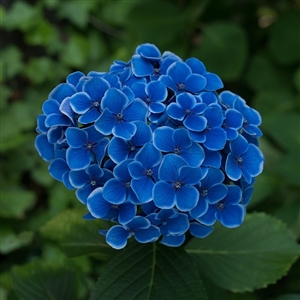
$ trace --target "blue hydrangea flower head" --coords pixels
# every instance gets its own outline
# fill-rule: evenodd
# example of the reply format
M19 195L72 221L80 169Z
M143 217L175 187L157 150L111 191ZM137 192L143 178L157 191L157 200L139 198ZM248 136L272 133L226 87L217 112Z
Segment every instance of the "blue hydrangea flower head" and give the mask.
M75 195L88 212L82 217L86 220L102 219L113 225L100 229L99 233L104 234L109 245L116 249L124 249L130 236L140 243L158 242L169 247L179 247L191 238L206 238L214 229L215 221L228 228L241 226L254 189L255 178L263 171L264 157L259 147L261 118L258 112L249 106L244 99L228 90L218 91L224 87L221 78L206 68L205 63L194 57L184 59L169 51L162 52L155 44L146 43L136 46L135 51L127 61L115 60L108 71L93 70L85 74L79 70L66 76L66 81L53 88L42 106L42 112L37 118L35 146L40 157L49 163L48 171L53 178L63 183L67 189L75 190Z

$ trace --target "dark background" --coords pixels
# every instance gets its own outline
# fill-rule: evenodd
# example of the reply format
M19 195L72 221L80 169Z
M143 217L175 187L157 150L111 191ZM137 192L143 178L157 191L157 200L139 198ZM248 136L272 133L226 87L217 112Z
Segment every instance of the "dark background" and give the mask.
M300 174L300 100L300 1L283 0L249 1L226 0L212 1L191 0L129 1L84 1L32 0L2 1L0 6L1 26L1 143L0 147L1 165L1 237L0 300L15 299L11 270L14 265L24 266L35 261L54 264L64 260L65 256L49 236L42 236L43 228L53 220L62 220L65 212L70 213L85 210L76 199L73 191L69 191L61 184L52 179L47 170L48 164L41 159L34 148L36 118L41 112L41 107L50 91L58 84L65 81L66 76L73 71L108 71L114 59L128 61L139 44L147 42L156 44L161 51L171 51L184 59L194 56L203 61L209 71L217 73L222 79L226 89L238 94L262 114L263 122L261 128L264 134L259 143L266 159L264 173L258 177L253 197L248 210L265 212L282 220L299 241L300 235ZM298 283L300 266L298 261L288 274L276 284L255 292L239 295L227 292L227 299L293 299L291 298L275 298L280 295L300 292ZM88 291L95 281L100 267L95 258L84 256L71 260L84 278L84 284L79 285L78 299L86 299Z

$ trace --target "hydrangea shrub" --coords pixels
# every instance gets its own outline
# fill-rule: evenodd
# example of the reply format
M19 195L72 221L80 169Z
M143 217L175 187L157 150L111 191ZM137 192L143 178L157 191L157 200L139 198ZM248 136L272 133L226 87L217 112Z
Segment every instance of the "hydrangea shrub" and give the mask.
M246 208L251 198L255 178L263 171L264 157L257 142L262 133L259 128L261 118L258 112L247 105L245 100L232 92L223 89L223 84L218 75L207 71L205 65L197 58L182 59L170 51L162 53L155 45L146 43L138 46L129 62L114 61L109 72L92 71L87 74L77 71L67 76L66 82L58 85L50 93L42 108L43 114L38 116L35 146L40 156L49 163L49 174L70 189L75 189L78 200L84 204L88 211L84 218L111 220L115 225L100 232L106 236L107 243L116 250L126 247L128 238L133 236L140 244L158 241L170 247L177 247L183 244L188 233L197 238L204 238L212 232L215 222L220 222L224 227L233 228L242 225L246 212Z

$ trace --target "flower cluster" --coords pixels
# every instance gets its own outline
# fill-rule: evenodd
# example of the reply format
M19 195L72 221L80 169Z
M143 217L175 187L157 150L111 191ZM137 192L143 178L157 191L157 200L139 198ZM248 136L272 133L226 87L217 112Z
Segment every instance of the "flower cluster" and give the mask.
M153 43L139 45L129 62L115 61L108 72L91 72L86 75L78 71L67 76L66 83L61 83L51 91L42 108L43 112L37 119L37 137L35 143L37 151L44 160L49 162L49 174L70 189L76 189L76 196L87 208L88 212L83 218L111 220L117 224L106 230L102 230L108 244L117 250L125 247L131 235L140 243L154 242L159 239L161 243L173 247L183 245L188 231L192 236L203 238L210 234L216 221L229 228L234 228L242 224L252 193L255 177L262 172L264 157L258 146L258 139L262 134L258 127L262 122L258 112L247 105L241 97L229 91L216 92L224 87L221 79L215 74L207 71L203 63L195 57L184 60L170 52L161 53Z

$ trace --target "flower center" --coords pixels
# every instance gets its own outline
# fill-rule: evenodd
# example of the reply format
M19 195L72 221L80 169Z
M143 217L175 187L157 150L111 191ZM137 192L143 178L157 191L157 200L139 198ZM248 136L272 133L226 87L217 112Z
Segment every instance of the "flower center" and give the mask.
M126 182L126 186L128 189L131 185L131 183L130 182Z
M222 210L224 207L224 203L221 202L216 204L217 205L217 209L220 210Z
M188 114L192 111L190 109L186 109L186 114Z
M201 189L201 195L204 197L208 195L208 190L207 189L203 189L202 191Z
M184 90L185 89L185 85L181 83L177 85L179 91L180 90Z
M131 146L130 149L130 151L133 151L131 152L135 151L136 148L133 146Z
M99 107L100 105L101 104L97 101L93 102L93 104L94 107Z
M180 189L182 184L180 183L182 182L177 181L177 183L176 181L174 185L176 189Z
M174 154L179 155L180 153L180 149L179 148L175 148L174 150Z
M240 156L238 159L237 157L237 161L240 165L243 161L243 160Z
M148 176L152 176L153 174L153 173L152 169L148 169L147 171L146 169L146 175Z
M117 115L117 119L120 120L123 118L123 114L122 113L118 113Z
M87 149L90 150L93 148L93 144L89 142L87 145Z
M96 180L92 180L91 183L92 186L95 186L96 184Z

